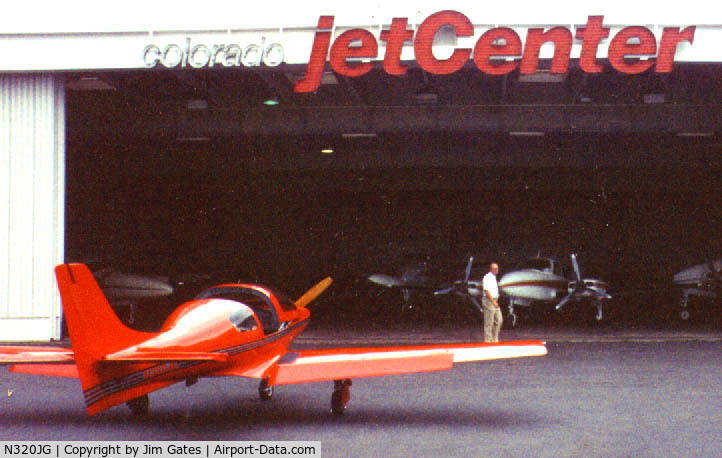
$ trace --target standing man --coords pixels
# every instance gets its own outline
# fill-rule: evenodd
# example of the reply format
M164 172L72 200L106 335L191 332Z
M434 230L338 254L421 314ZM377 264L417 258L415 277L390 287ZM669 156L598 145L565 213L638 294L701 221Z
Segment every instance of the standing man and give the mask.
M499 291L497 279L499 268L498 264L492 262L489 267L489 271L483 278L482 286L483 290L482 304L484 320L484 342L499 342L499 335L503 320L501 309L498 302L499 296Z

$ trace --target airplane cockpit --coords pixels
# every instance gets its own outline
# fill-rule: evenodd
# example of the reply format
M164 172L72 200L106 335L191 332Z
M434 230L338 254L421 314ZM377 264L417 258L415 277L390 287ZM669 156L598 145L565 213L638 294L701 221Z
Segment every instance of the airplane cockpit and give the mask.
M533 258L521 262L517 267L516 270L530 269L537 270L543 272L550 273L561 276L565 276L561 265L557 262L550 258Z
M265 334L270 334L279 330L281 325L274 307L269 298L262 292L255 289L239 286L221 286L207 289L199 294L195 299L204 299L215 298L231 300L247 305L254 313L258 319ZM230 318L235 327L245 325L241 322L237 326L232 317ZM237 321L243 321L239 316Z

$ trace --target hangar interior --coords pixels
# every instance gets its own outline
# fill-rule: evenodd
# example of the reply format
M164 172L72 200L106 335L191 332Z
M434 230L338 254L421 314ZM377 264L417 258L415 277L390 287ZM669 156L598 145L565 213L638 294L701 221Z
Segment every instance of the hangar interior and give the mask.
M350 278L397 269L410 255L427 254L447 264L463 265L470 254L481 260L499 259L503 270L515 262L539 253L568 261L570 252L578 253L584 273L608 280L616 291L665 285L676 270L722 255L720 173L722 169L722 67L717 64L676 63L671 74L624 75L606 65L602 74L584 74L573 61L567 74L489 76L470 65L450 75L430 75L411 62L405 77L390 76L379 67L356 79L326 72L318 92L295 94L292 87L305 69L285 64L277 68L167 70L66 73L66 261L94 259L133 269L160 272L213 272L274 284L294 295L323 275Z

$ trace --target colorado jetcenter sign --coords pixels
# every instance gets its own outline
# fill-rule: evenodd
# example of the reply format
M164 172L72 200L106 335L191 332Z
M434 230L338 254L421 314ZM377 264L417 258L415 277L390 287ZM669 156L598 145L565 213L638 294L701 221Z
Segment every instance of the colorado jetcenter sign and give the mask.
M348 29L334 37L334 16L321 16L318 21L304 77L295 84L294 92L312 92L318 89L327 60L334 72L349 77L356 77L368 73L379 59L379 40L386 46L381 65L391 75L404 75L407 70L401 55L411 43L415 60L422 69L432 74L451 74L463 67L470 59L481 72L494 75L503 75L518 69L521 74L536 74L545 46L551 60L550 73L560 74L567 73L571 57L578 57L580 68L587 73L600 73L604 67L598 61L603 42L607 43L606 56L611 66L620 73L637 74L651 69L658 73L671 73L678 46L691 46L694 42L696 27L664 27L659 38L647 26L627 26L616 31L611 37L611 27L604 27L604 16L588 16L585 26L576 28L574 35L568 27L528 28L524 42L516 29L509 27L487 27L474 42L478 30L466 15L456 11L448 10L430 14L415 30L409 26L409 18L393 18L389 27L381 31L378 40L371 31L361 28ZM238 44L194 44L188 37L185 44L147 45L142 54L144 66L150 68L160 65L168 68L229 66L277 66L284 62L285 51L282 44L261 42L242 46ZM452 27L455 40L472 39L469 47L459 46L452 48L448 56L438 58L434 41L440 31ZM551 44L554 53L548 52Z

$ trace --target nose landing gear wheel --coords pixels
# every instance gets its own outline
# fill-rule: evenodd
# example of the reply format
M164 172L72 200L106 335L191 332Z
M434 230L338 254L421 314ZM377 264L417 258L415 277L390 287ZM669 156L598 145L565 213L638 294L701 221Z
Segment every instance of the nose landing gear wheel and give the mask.
M267 401L271 399L273 395L274 390L273 386L268 385L268 379L264 379L260 381L258 392L259 390L259 396L262 401Z
M350 399L350 392L349 387L352 383L350 379L346 379L342 380L334 380L334 390L331 399L331 412L335 415L339 416L344 414L346 407L346 405Z

